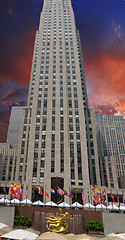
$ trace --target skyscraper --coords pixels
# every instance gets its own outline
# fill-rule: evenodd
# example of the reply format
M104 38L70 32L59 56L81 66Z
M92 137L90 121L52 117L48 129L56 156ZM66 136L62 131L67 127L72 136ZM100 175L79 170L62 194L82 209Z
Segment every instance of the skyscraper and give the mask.
M97 124L96 128L97 136L97 141L99 157L105 157L109 158L112 157L113 159L113 165L115 166L115 170L117 175L118 180L119 179L119 187L123 186L124 185L120 183L121 182L123 177L124 177L125 167L125 122L125 118L124 120L123 116L104 116L101 114L95 114L94 117L95 117L95 121Z
M18 107L20 106L16 107L14 105L14 108L13 106L11 110L11 114L10 118L8 131L7 138L6 142L11 144L11 145L15 150L18 146L19 138L19 135L21 123L22 118L23 110L25 107Z
M92 112L88 109L88 104L86 86L79 34L76 28L74 15L70 0L45 0L40 18L39 29L36 34L32 65L28 98L27 107L23 109L23 114L20 131L19 142L17 152L17 157L16 161L11 163L14 167L15 171L9 177L9 181L25 183L25 189L28 185L28 191L29 197L31 197L32 187L39 186L42 188L46 187L49 192L50 187L72 188L72 192L84 190L86 194L91 185L101 186L100 180L98 158L92 122ZM8 176L4 174L4 179L8 182Z
M89 113L83 67L80 44L79 35L76 29L74 15L70 0L45 0L44 3L40 19L39 29L36 34L31 74L27 107L24 117L24 121L20 138L20 142L18 154L18 162L16 175L16 179L22 181L26 181L28 185L35 184L40 184L49 188L53 183L55 177L58 177L64 187L65 188L73 186L75 187L88 188L90 182L96 184L96 172L94 164L94 150L91 149L89 140L91 137L91 144L92 146L91 121ZM91 160L93 163L91 168ZM87 144L88 146L88 153L87 150Z

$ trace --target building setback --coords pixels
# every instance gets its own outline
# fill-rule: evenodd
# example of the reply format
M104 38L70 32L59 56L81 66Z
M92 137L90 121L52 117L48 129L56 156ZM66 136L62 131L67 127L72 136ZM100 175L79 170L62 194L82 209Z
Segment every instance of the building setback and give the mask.
M22 119L23 111L25 107L19 107L21 106L15 107L16 106L12 107L11 112L9 126L8 131L7 138L6 142L9 144L11 144L11 145L15 150L18 147L19 139L20 128Z

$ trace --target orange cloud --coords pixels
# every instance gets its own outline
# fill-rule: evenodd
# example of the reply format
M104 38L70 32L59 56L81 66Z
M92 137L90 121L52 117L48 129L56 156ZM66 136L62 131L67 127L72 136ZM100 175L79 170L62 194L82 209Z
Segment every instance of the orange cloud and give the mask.
M109 103L112 104L119 113L124 114L125 112L125 55L120 58L118 50L123 52L124 54L125 52L125 48L121 49L120 47L119 49L110 51L100 54L97 55L95 60L95 58L92 58L87 67L87 77L86 77L88 93L89 103L91 107L101 104L104 105L105 103Z

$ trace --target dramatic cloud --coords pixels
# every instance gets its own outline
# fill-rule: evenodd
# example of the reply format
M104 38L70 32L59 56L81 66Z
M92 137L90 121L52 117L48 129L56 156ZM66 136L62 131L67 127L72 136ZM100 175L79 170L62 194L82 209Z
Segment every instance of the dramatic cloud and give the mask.
M94 107L95 109L95 106L99 106L99 110L100 109L102 105L102 111L104 114L105 111L103 107L107 107L109 106L109 111L106 111L110 113L110 108L111 104L115 110L116 111L112 110L111 112L115 114L117 113L124 114L125 110L125 49L123 46L116 49L110 49L107 51L99 53L94 57L96 58L92 58L87 67L87 72L86 77L88 89L89 101L90 106ZM96 110L97 112L97 107Z
M108 103L104 102L106 103L94 104L93 105L93 109L95 113L102 113L104 115L113 115L117 114L117 109L116 111L115 105Z
M0 142L4 142L6 141L6 137L9 120L10 116L11 108L13 106L25 106L27 101L27 95L28 89L26 88L22 88L22 85L18 84L11 80L11 81L6 82L2 84L0 84L0 90L1 94L0 99Z

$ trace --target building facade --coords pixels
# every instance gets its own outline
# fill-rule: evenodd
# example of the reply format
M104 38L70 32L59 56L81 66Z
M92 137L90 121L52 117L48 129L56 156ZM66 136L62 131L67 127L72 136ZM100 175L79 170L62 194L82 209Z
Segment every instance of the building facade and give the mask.
M15 180L15 176L17 160L17 153L15 149L13 149L11 145L6 143L0 143L0 181L3 182L5 181L4 185L5 184L10 181Z
M92 187L104 188L106 186L105 181L101 181L100 166L98 156L98 151L97 147L93 113L88 106L86 86L79 33L76 28L74 15L70 0L45 0L40 18L39 30L36 33L31 73L27 106L21 110L20 129L18 140L18 146L16 150L16 161L14 157L13 164L15 169L14 174L12 170L8 180L8 175L3 174L3 168L1 171L1 175L4 182L10 186L10 182L20 183L24 183L24 192L28 187L28 198L32 198L32 188L36 188L40 187L44 192L44 187L50 193L51 187L55 189L58 187L67 189L70 187L73 193L77 191L78 193L84 191L86 196ZM12 139L12 135L10 131L7 143ZM4 159L1 153L2 162L4 167ZM115 182L113 188L118 187ZM110 183L110 178L107 179Z
M119 180L119 185L121 181L122 183L122 178L124 177L125 169L125 118L124 120L123 116L104 116L101 114L95 114L94 117L95 117L97 136L98 152L100 157L107 158L112 158L113 164L115 166L115 170L117 175L117 177Z
M50 189L50 185L54 187L55 178L58 178L56 185L61 184L60 186L65 188L73 186L75 188L84 188L86 192L90 183L90 179L96 183L96 178L95 167L88 168L88 154L89 152L89 161L94 161L94 149L91 153L91 146L89 146L89 141L91 129L91 123L88 126L88 121L91 122L89 114L86 89L81 54L79 35L76 29L74 15L70 0L62 1L45 0L44 3L40 19L39 31L36 32L36 36L30 82L27 108L25 112L23 127L20 138L20 143L18 149L18 163L16 175L17 181L26 181L27 185L31 187L37 185L46 186L46 189ZM87 138L88 139L88 153L87 151ZM28 192L32 192L30 188Z

